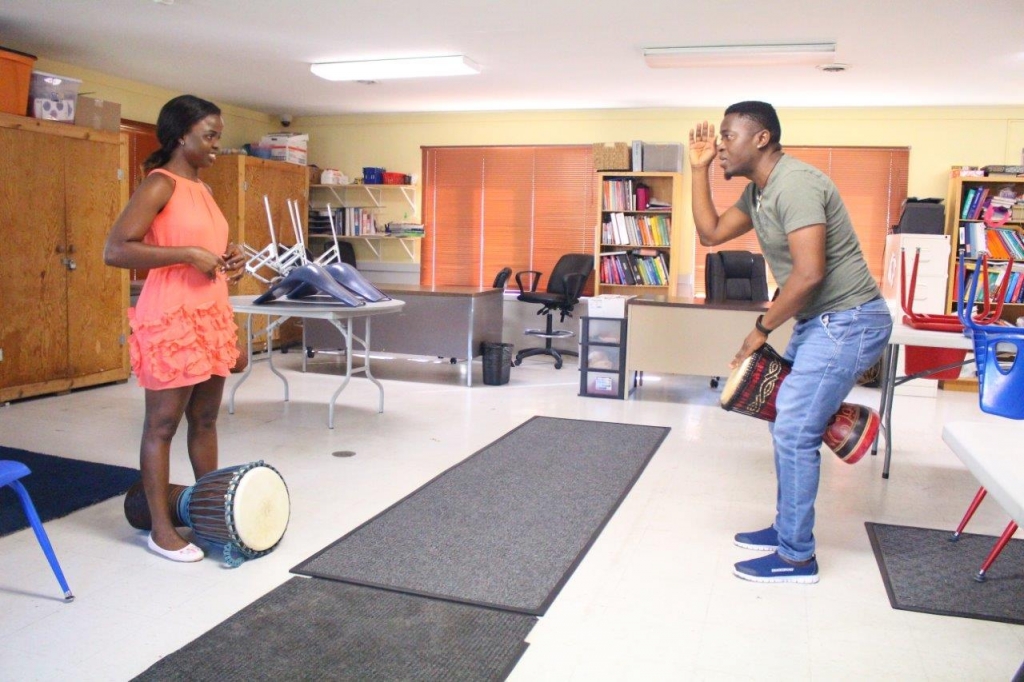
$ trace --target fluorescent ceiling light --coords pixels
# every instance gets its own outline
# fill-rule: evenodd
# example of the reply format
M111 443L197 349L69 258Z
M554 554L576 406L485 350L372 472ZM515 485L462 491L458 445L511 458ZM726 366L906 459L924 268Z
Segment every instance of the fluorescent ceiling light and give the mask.
M836 43L823 43L771 44L728 45L651 48L644 49L644 59L649 67L660 68L713 67L732 66L806 65L815 65L834 60Z
M312 73L324 79L337 81L374 80L441 76L472 75L480 72L480 66L463 55L452 55L439 57L405 58L325 63L311 64Z

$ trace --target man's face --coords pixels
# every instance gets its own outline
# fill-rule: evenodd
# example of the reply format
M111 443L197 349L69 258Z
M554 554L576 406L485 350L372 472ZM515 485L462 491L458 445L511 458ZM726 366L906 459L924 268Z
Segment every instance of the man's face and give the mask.
M720 127L720 140L718 146L718 158L726 180L736 176L749 178L754 170L756 162L761 153L761 148L767 144L768 132L751 119L738 114L729 114L723 120Z

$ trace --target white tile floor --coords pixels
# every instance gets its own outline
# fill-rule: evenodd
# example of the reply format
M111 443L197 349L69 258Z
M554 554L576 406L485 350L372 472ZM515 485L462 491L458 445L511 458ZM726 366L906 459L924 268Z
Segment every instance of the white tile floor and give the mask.
M942 423L955 419L985 420L974 395L940 392L938 398L897 397L895 408L895 453L891 480L880 479L881 457L868 458L851 468L824 452L817 532L822 582L812 586L751 584L732 577L731 564L752 555L731 545L733 532L762 527L771 521L775 487L766 424L721 410L705 379L648 377L639 399L620 401L578 397L578 373L570 362L559 372L541 358L527 360L505 387L459 385L464 366L394 360L374 364L385 385L385 413L376 414L376 388L355 378L340 398L336 429L327 430L325 400L335 388L334 358L318 356L315 375L291 371L292 401L283 404L278 381L261 365L239 392L237 414L221 413L221 466L263 459L281 471L291 492L292 522L278 550L232 571L211 557L198 565L175 565L145 550L144 534L126 525L120 496L46 525L76 598L66 605L30 530L0 538L0 680L127 680L291 577L290 568L438 474L534 415L671 426L672 431L610 523L529 637L530 646L511 676L511 680L1009 680L1024 658L1024 627L891 610L863 525L866 520L952 529L975 491L977 484L940 439ZM136 466L143 394L132 382L0 407L0 444L87 460ZM993 502L985 503L968 531L997 534L1008 520ZM192 483L183 444L176 443L171 480ZM852 399L876 405L878 392L857 388ZM277 356L286 367L297 368L299 355ZM331 456L342 449L356 451L351 459Z

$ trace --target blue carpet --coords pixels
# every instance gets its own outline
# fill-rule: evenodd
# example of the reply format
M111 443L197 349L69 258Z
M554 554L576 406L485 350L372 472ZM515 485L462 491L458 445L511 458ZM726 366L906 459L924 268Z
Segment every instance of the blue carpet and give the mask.
M14 448L0 446L0 460L14 460L24 464L33 472L20 480L28 492L43 522L62 517L70 513L124 493L141 476L138 469L89 462L42 454ZM28 527L28 522L18 497L7 485L0 488L0 537Z

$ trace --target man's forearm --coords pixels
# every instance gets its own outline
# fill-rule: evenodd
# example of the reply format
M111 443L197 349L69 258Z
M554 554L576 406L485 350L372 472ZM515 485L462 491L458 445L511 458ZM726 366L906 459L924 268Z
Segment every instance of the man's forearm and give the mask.
M718 223L719 216L714 206L711 193L709 172L707 167L695 167L691 167L692 175L692 196L691 201L692 211L695 227L702 245L709 246L718 243L715 239L715 233Z

